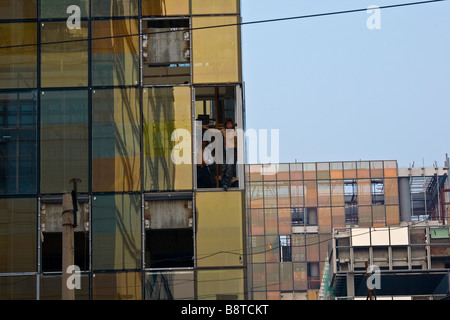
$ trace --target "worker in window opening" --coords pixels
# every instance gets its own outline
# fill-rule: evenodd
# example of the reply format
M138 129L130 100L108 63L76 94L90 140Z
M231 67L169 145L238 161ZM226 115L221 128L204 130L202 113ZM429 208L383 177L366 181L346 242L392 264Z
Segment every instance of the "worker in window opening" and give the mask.
M211 150L208 146L208 141L202 141L202 163L197 164L197 188L209 188L213 187L210 168L212 168L214 163L214 159L212 155Z
M225 160L222 166L222 187L226 192L231 185L232 181L236 174L236 169L237 151L236 153L237 141L236 132L234 128L234 124L231 118L226 118L224 122L224 127L221 131L224 138L224 150Z

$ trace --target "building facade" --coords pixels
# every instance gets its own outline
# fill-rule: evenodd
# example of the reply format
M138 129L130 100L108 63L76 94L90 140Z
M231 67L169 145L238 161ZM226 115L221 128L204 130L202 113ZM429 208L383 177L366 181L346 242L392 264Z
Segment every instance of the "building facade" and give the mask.
M332 254L336 257L335 241L336 232L363 229L397 227L404 224L433 220L448 230L448 194L444 193L447 185L448 166L443 168L397 168L397 161L347 161L343 162L295 163L267 165L246 165L246 194L247 228L249 252L248 258L249 298L254 299L284 299L315 300L324 297L323 291L324 275L330 288L337 283L330 280L337 267L330 269L330 264L340 264L330 258ZM371 255L369 261L369 248L366 255L357 262L351 259L356 257L347 255L347 262L358 268L364 268L364 262L378 263L385 267ZM448 251L441 252L439 269L449 268L450 249L443 245ZM408 244L404 244L401 253L406 253ZM349 269L338 269L345 274ZM346 296L343 289L338 295ZM400 259L409 259L406 254ZM414 264L409 263L410 271ZM346 254L341 253L341 258Z
M246 299L245 228L243 166L234 167L233 183L226 192L222 187L222 165L216 162L208 168L208 184L204 182L204 166L198 158L203 142L213 141L203 133L222 128L226 119L231 118L236 128L243 128L243 111L240 34L240 2L215 0L4 0L0 7L0 299L60 299L62 288L62 196L77 188L78 210L74 239L75 264L80 270L81 286L76 291L76 299ZM237 152L243 152L239 144Z

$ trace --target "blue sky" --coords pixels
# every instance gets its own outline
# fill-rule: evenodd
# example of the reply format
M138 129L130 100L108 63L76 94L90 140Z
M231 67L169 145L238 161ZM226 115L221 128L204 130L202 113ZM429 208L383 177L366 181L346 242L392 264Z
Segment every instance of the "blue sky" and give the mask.
M280 141L279 162L289 162L397 159L400 167L406 167L414 162L416 166L432 166L436 160L441 167L450 148L450 1L381 10L380 29L369 30L366 23L371 14L363 12L242 26L243 75L245 84L246 129L279 129ZM367 1L361 0L277 0L241 0L241 15L244 22L366 8L372 5L383 6L418 1L414 0Z

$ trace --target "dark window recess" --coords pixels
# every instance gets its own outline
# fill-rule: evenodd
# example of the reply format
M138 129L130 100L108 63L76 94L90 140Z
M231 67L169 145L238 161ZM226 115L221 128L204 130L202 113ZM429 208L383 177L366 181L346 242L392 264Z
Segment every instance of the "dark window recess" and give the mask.
M154 229L152 230L146 230L146 239L145 243L146 247L145 258L146 267L151 268L188 267L193 267L193 229Z
M42 244L42 272L62 272L62 232L44 232L43 236L44 240ZM89 270L89 240L87 234L84 232L74 232L74 263L79 267L81 271L85 271Z

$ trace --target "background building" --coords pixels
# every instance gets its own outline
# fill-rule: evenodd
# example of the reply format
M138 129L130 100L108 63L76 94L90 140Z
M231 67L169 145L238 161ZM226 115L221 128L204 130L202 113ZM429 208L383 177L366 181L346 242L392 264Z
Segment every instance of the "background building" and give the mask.
M397 161L350 161L346 162L296 163L273 165L246 165L246 182L249 256L248 261L250 299L291 299L312 300L324 298L324 290L330 293L327 298L334 297L332 288L336 289L336 295L346 297L346 291L341 291L343 280L337 282L338 276L335 272L342 271L341 277L345 277L349 270L339 264L341 259L360 271L365 277L365 262L377 264L392 271L398 267L389 262L388 247L396 246L388 242L385 257L378 256L367 247L360 257L349 253L350 243L336 242L338 232L342 238L347 231L347 241L351 235L350 230L362 230L369 231L373 228L385 229L389 226L405 226L404 231L411 224L431 220L448 231L448 195L445 191L448 186L448 166L439 168L397 168ZM433 267L437 265L441 272L449 269L450 247L442 241L440 256L435 256ZM415 266L406 248L412 243L402 244L402 251L395 251L396 258L406 262L401 267L411 271ZM404 290L403 295L414 295L413 291ZM336 254L336 247L343 246L342 252Z
M240 27L240 1L198 0L69 0L4 0L0 7L0 299L60 299L62 266L61 231L62 194L73 191L72 178L81 179L77 184L79 208L75 233L75 264L81 268L81 289L76 291L76 299L246 299L245 264L245 230L243 168L237 167L234 185L226 193L221 187L221 167L214 166L214 185L200 186L196 177L201 168L193 162L200 147L196 139L195 120L201 121L205 127L220 128L225 118L231 117L238 129L243 127ZM175 165L172 154L186 160ZM226 27L210 28L218 25L230 25Z

